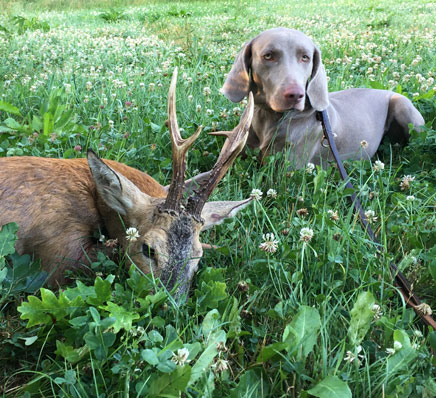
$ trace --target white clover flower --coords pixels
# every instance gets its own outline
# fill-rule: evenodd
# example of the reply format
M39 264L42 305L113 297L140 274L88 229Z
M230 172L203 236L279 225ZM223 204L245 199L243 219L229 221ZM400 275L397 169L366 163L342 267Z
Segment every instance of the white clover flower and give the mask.
M233 110L233 114L236 116L240 116L241 114L241 108L239 107L234 107Z
M332 211L334 210L329 209L327 212L328 215L331 220L336 221L339 219L339 216L337 211Z
M92 86L92 83L89 81L87 81L86 84L86 88L88 91L91 90Z
M133 227L131 227L126 230L126 237L127 241L131 242L135 242L140 236L137 229Z
M193 98L193 95L188 95L187 99L188 99L189 102L192 102Z
M208 96L211 94L211 90L210 87L204 87L203 90L203 94L204 96Z
M311 174L312 174L315 168L315 165L312 163L307 163L306 168L306 173Z
M381 309L380 305L376 304L374 304L372 308L372 310L374 313L374 320L376 320L380 319L383 314L383 313Z
M199 104L197 104L196 108L196 112L199 113L201 112L202 108L203 107Z
M392 355L395 354L395 349L393 348L388 348L387 347L386 352L388 355Z
M355 355L350 351L347 351L346 354L345 358L344 356L344 361L349 362L347 363L352 363L355 359Z
M300 240L305 242L309 242L313 237L314 233L312 229L310 228L305 227L300 230Z
M379 160L376 160L373 165L373 169L375 172L379 172L383 170L384 170L385 166L385 164Z
M253 189L251 192L250 197L254 198L256 200L260 201L262 198L263 192L261 190L257 189Z
M214 110L212 109L208 109L207 108L206 113L208 116L212 116L214 112Z
M423 333L419 330L414 330L414 336L418 338L422 338L423 337Z
M155 87L155 83L149 83L149 91L154 91Z
M173 355L171 361L175 363L177 365L182 366L186 363L189 363L190 361L189 359L188 361L189 351L187 348L181 348L183 349L178 349L177 354L173 353Z
M410 175L404 175L402 178L400 185L400 189L403 191L408 190L410 187L410 183L415 180L415 177Z
M421 314L426 315L432 315L432 311L431 307L428 304L424 303L419 304L416 308Z
M372 223L377 221L378 217L376 215L375 217L375 212L372 210L368 210L364 213L366 218L368 222L368 223Z
M228 361L220 358L214 363L216 364L212 365L213 370L219 373L224 372L222 371L228 370L229 366L228 365Z
M394 341L394 349L395 351L399 351L402 347L402 343L398 341Z
M366 140L362 140L360 143L360 146L364 149L368 148L369 145L367 141Z
M411 202L415 200L416 199L415 196L411 195L408 195L406 198L407 201L411 201Z
M357 358L359 364L361 362L359 361L365 357L361 354L360 355L358 354L362 351L362 347L360 345L356 347L355 354L350 351L348 351L346 352L346 356L344 359L345 362L352 363Z
M267 197L276 198L277 196L277 191L274 189L270 188L267 192Z
M264 242L262 242L259 246L260 249L264 251L269 253L273 253L277 251L278 245L278 240L274 239L274 234L272 233L268 233L263 235L263 238Z

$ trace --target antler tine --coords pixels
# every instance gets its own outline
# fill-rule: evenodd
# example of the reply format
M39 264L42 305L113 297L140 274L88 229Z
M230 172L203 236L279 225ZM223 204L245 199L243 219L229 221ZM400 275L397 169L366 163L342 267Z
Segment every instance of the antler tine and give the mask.
M173 173L172 180L169 188L167 197L161 210L179 211L181 199L183 192L186 167L186 156L187 152L201 132L202 126L199 127L193 135L186 139L182 139L177 121L176 110L176 88L178 69L176 67L173 73L168 95L168 107L169 129L171 139L172 147Z
M224 131L209 134L216 135L226 136L227 138L222 148L217 161L209 173L209 178L201 183L191 196L188 198L187 211L195 217L201 218L201 212L204 205L215 188L244 147L246 142L254 111L254 104L253 95L250 91L248 100L248 104L244 112L238 125L231 131Z

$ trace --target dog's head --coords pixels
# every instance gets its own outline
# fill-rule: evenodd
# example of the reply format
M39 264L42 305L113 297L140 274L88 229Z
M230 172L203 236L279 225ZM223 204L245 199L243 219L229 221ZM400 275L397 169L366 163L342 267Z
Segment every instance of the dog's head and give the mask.
M275 28L263 32L244 45L237 57L232 68L227 77L222 90L226 97L234 102L239 102L248 94L250 90L254 92L255 103L266 106L277 112L282 112L293 109L300 111L304 110L307 96L312 107L317 110L324 110L329 105L326 72L321 60L321 54L310 38L298 31L285 28Z

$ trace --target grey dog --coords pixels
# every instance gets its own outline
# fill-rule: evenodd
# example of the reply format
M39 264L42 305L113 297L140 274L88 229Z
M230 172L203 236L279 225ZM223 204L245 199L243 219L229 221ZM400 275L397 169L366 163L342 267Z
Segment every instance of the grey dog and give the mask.
M324 164L331 159L330 150L322 145L322 130L320 122L316 120L315 111L327 110L338 149L342 159L353 159L370 158L375 154L384 135L387 134L393 142L406 143L409 137L409 123L418 128L424 124L424 118L407 97L391 91L362 88L356 88L328 93L327 78L320 51L310 38L298 31L285 28L275 28L263 32L244 45L237 57L222 89L225 96L233 102L239 102L252 90L256 107L247 145L253 148L260 148L262 157L272 151L282 150L288 144L291 148L289 152L293 167L302 168L309 162L316 164Z

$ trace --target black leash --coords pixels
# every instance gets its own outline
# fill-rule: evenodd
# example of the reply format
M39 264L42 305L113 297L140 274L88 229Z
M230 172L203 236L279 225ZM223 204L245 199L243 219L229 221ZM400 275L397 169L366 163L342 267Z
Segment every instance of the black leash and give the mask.
M327 141L339 170L340 176L345 182L346 187L354 190L350 198L354 208L359 215L359 219L364 229L368 234L373 242L378 246L378 250L381 254L380 247L380 243L373 231L366 217L354 188L350 181L347 173L340 158L333 136L328 116L326 110L316 112L316 119L321 122L324 135L322 141L327 140ZM422 303L418 297L414 293L410 284L406 278L399 270L397 266L391 262L390 265L390 271L393 276L395 284L403 297L407 305L413 308L425 324L436 330L436 321L432 318L430 309L427 305Z

